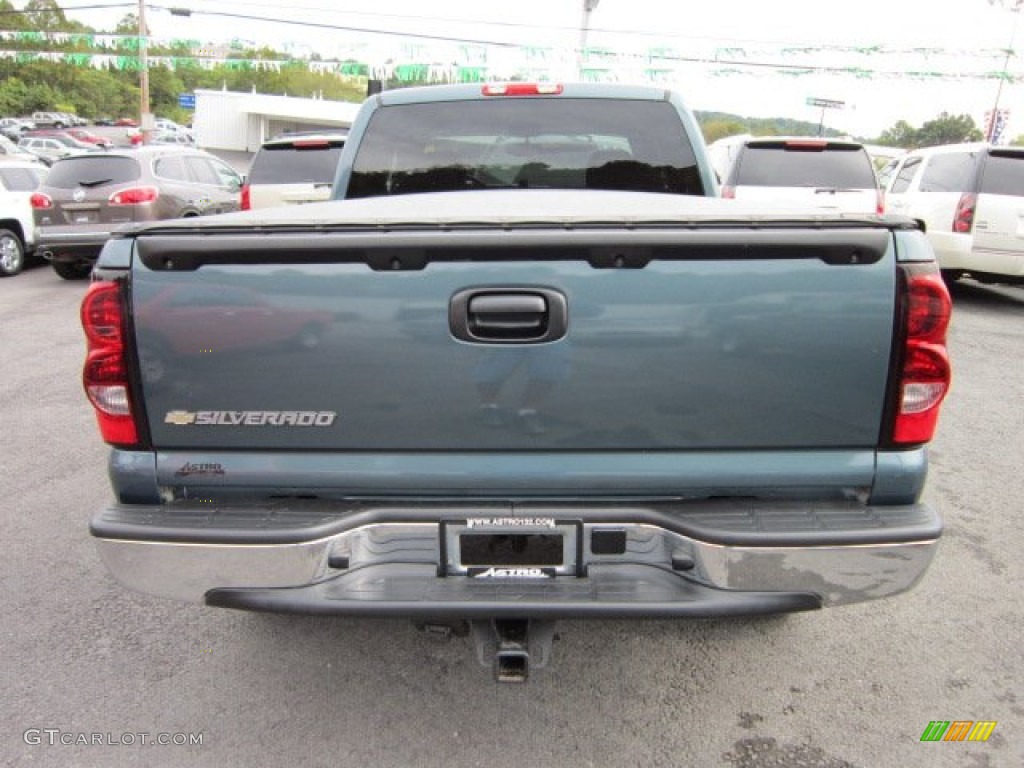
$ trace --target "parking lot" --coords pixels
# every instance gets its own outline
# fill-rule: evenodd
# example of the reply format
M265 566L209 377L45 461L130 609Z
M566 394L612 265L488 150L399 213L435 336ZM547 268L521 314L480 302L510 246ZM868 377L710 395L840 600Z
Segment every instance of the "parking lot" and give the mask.
M939 508L948 526L935 562L916 590L891 600L780 618L683 622L567 622L560 624L553 663L522 686L499 686L476 661L469 638L442 640L418 634L408 622L257 615L164 601L128 592L108 577L86 532L89 516L109 499L105 452L81 389L82 339L76 310L86 284L61 280L45 265L0 283L2 398L0 420L6 456L0 470L4 492L3 633L0 763L11 766L744 766L860 766L1021 766L1024 762L1024 630L1021 515L1024 511L1024 289L986 287L967 281L955 287L950 352L955 366L953 392L943 410L925 497ZM921 734L933 720L986 720L998 723L985 743L921 743Z

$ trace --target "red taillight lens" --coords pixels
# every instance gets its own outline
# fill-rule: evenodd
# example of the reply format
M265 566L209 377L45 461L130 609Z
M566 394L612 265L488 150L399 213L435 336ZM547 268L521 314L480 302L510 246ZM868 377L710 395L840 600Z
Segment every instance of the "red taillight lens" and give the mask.
M526 83L517 82L513 83L496 83L483 85L482 94L486 96L522 96L545 95L557 95L562 93L563 85L555 83Z
M735 187L726 185L721 187L721 197L725 199L735 199Z
M879 189L876 193L876 213L881 215L885 213L885 194L884 190Z
M242 186L240 196L240 210L251 210L251 196L250 185L246 184Z
M948 392L951 380L951 370L945 344L945 340L952 309L950 297L943 281L934 265L907 267L904 327L905 336L897 407L893 431L893 442L901 446L917 445L930 441L934 435L941 403Z
M951 300L944 282L938 274L928 274L912 276L908 285L907 331L908 341L916 341L943 344L951 315Z
M42 193L37 192L30 195L30 203L32 208L40 210L51 209L53 205L52 199L48 196Z
M80 316L87 342L87 356L83 372L83 384L88 398L94 407L103 439L110 444L132 447L138 443L138 432L133 414L124 343L124 322L119 284L114 282L94 282L90 287L82 303Z
M959 233L970 233L972 230L976 204L976 195L970 193L966 193L961 196L956 209L952 226L953 231Z
M110 195L108 201L111 205L120 206L125 206L145 204L155 202L159 197L159 190L155 187L147 186L121 190Z

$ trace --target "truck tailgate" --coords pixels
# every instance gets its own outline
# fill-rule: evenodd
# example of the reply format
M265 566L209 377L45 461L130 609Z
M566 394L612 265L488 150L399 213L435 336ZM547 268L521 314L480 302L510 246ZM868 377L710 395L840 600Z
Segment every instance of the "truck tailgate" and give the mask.
M149 431L153 447L170 451L473 452L546 451L629 452L875 448L885 400L894 319L895 271L891 232L876 223L754 226L718 222L713 225L588 226L323 228L223 232L155 231L139 237L132 282L133 315ZM536 323L557 326L549 341L528 336ZM482 338L465 328L480 321Z

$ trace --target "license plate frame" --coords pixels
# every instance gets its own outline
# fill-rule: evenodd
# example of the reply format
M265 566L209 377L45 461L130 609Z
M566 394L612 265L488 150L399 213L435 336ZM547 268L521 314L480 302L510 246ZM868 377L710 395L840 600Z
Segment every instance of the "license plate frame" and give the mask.
M580 576L582 571L583 521L540 517L499 517L476 517L451 521L442 521L440 525L440 554L439 575L450 576L525 578L550 578L556 576ZM494 555L488 563L488 550ZM560 556L553 556L560 548ZM524 551L516 553L521 546Z

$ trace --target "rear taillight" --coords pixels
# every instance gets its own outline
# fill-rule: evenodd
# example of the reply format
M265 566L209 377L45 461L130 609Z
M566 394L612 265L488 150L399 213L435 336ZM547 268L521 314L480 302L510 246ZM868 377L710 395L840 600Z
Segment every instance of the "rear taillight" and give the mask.
M721 197L725 199L735 199L735 187L733 186L726 185L721 187Z
M241 187L240 198L240 210L251 210L251 190L249 184L245 184Z
M885 214L885 192L881 189L876 190L876 213L880 215Z
M37 192L30 195L30 203L32 208L39 210L51 209L53 206L53 202L50 197L42 193Z
M966 193L961 195L957 205L952 226L953 231L959 233L970 233L972 230L976 204L976 194Z
M119 282L92 282L82 302L80 316L87 343L87 354L83 374L83 382L86 393L95 410L102 437L108 443L124 447L138 445L138 432L133 413L125 349L125 329L123 307Z
M935 431L941 403L948 392L951 380L951 371L945 344L952 306L948 292L935 264L904 266L905 290L902 298L903 316L901 323L903 335L900 375L892 434L892 442L901 447L923 444L931 440Z
M159 197L159 191L156 187L148 186L136 187L120 190L110 195L108 200L109 204L117 206L127 206L145 204L155 202Z

